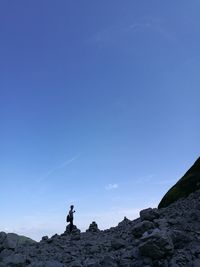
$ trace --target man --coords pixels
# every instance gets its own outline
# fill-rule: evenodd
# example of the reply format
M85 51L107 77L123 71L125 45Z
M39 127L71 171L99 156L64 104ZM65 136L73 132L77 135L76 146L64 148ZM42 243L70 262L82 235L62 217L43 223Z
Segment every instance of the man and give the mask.
M73 229L73 214L75 211L74 209L73 211L74 207L72 204L70 207L69 214L70 229L69 227L70 231L71 233Z

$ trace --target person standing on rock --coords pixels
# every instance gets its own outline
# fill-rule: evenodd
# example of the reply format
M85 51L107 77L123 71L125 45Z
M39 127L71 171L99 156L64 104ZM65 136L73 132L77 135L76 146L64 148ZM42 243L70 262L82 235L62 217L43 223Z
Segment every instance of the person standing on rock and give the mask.
M74 209L74 207L72 204L70 207L69 213L67 217L67 221L70 222L70 226L69 229L71 233L73 229L73 216L74 218L73 213L76 211L72 209Z

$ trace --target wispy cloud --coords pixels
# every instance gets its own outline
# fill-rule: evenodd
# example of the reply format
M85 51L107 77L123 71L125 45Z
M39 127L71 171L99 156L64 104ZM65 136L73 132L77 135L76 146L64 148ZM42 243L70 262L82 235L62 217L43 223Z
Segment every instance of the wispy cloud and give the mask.
M63 168L64 168L69 165L80 157L81 153L78 154L69 159L65 161L61 164L53 168L46 172L46 174L45 174L39 178L39 182L41 182L47 179L50 175Z
M145 28L148 28L152 26L152 23L148 22L138 22L131 24L124 28L124 31L136 31L134 32L141 30Z
M162 37L163 38L168 40L169 41L173 41L175 40L175 36L172 31L167 30L164 23L163 19L159 18L149 17L143 17L134 21L130 21L129 23L121 23L121 25L113 25L101 30L94 35L88 40L87 39L87 43L91 44L102 45L118 43L121 40L125 40L127 39L127 35L132 36L136 33L141 31L141 32L145 33L146 32L152 32L156 33Z
M120 186L119 185L115 183L116 184L109 184L105 186L105 189L108 191L116 189Z

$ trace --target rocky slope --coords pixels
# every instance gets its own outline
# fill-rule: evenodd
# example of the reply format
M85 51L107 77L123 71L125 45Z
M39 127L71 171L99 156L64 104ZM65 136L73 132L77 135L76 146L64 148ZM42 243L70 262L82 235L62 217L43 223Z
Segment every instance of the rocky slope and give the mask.
M194 192L199 189L200 189L200 157L199 157L194 164L185 174L171 189L167 192L161 201L158 207L159 208L167 207L169 205L180 198L185 197L187 197L190 193Z
M200 189L185 198L180 199L166 208L141 210L139 219L132 221L125 218L118 226L101 232L94 221L87 231L82 233L75 227L72 233L70 234L67 227L65 232L61 235L55 235L50 238L44 236L40 242L27 242L24 244L19 244L17 235L0 233L0 267L67 267L98 267L102 266L107 267L148 267L152 266L173 267L183 266L192 267L200 267Z

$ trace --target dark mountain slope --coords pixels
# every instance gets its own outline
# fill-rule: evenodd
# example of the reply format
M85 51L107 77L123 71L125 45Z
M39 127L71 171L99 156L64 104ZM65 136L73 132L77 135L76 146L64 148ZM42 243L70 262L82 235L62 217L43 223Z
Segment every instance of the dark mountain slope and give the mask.
M194 192L199 189L200 189L200 157L199 157L192 167L188 170L182 178L168 191L162 199L158 206L158 208L161 208L169 206L172 203L183 197L183 198L187 197L190 193Z

